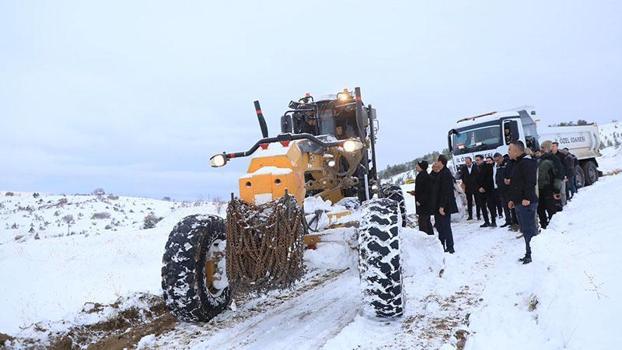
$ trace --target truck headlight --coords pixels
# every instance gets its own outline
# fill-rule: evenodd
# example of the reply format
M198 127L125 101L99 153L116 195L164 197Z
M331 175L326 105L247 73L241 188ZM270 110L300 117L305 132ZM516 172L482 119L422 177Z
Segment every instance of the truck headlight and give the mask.
M215 155L210 158L210 165L213 167L220 167L224 166L227 162L227 157L223 154L219 154Z
M355 140L348 140L343 143L343 147L345 151L350 153L353 152L357 151L363 148L363 144L359 141Z

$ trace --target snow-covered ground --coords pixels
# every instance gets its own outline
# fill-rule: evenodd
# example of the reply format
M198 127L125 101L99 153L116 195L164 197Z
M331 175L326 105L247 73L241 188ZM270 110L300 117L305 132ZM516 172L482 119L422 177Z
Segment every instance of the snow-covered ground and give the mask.
M599 135L601 143L606 147L610 147L622 144L622 122L613 122L609 123L599 124Z
M132 318L138 323L119 323L125 328L139 328L138 337L127 344L144 348L337 349L511 349L616 349L617 316L622 314L622 305L617 296L622 295L621 262L615 239L620 231L615 203L622 193L622 175L612 175L581 191L562 213L556 215L551 225L533 240L534 263L524 266L516 260L524 254L524 242L505 229L480 229L478 223L454 223L456 255L444 254L437 238L411 229L401 230L404 288L407 298L405 315L397 320L377 320L362 317L356 263L356 228L329 229L318 249L305 251L306 275L294 288L239 300L228 310L204 325L170 321L165 327L149 327L167 316L148 309L154 309L160 294L160 272L162 251L169 232L178 220L193 213L215 213L224 209L216 204L205 203L195 206L179 203L129 198L111 199L68 195L66 204L55 206L62 197L41 195L38 199L24 193L1 197L0 292L0 332L18 338L9 347L49 346L48 340L71 329L109 319L134 307L141 316ZM622 164L622 151L607 148L598 164L614 169ZM70 214L77 218L81 211L84 219L70 228L77 233L67 236L67 227L50 220ZM117 219L116 231L90 219L95 212L111 212L108 224ZM152 229L142 229L144 216L152 212L165 218ZM37 214L50 222L45 230L27 232ZM39 205L31 211L18 208ZM10 228L16 222L19 229Z

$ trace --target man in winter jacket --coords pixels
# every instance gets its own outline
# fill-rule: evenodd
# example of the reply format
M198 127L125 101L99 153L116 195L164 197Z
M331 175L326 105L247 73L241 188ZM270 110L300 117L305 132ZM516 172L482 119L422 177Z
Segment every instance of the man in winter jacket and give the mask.
M484 219L484 224L480 225L480 227L496 227L496 206L494 194L494 189L493 168L492 164L485 163L481 155L476 155L476 161L480 171L479 172L477 180L478 191L480 196L480 205Z
M470 157L465 157L465 164L461 167L460 172L460 178L462 181L467 199L468 212L468 216L467 220L473 220L473 204L475 201L477 219L480 220L481 216L480 203L479 199L479 195L477 183L477 179L479 172L477 165L475 165Z
M435 225L439 233L439 238L446 252L451 254L455 253L453 237L451 226L451 214L459 212L457 206L454 193L454 178L450 170L446 167L447 159L444 155L439 155L434 169L438 171L434 181L433 192L433 203L432 207L434 211Z
M564 163L566 170L566 175L567 179L566 186L566 194L567 200L571 200L577 191L576 184L576 173L575 169L578 163L578 160L576 156L570 152L568 148L564 148L562 152L565 154L565 158Z
M408 192L415 196L416 204L416 213L418 217L418 224L419 230L424 232L430 235L434 234L431 223L430 216L432 215L431 204L433 186L432 179L427 171L428 167L428 161L421 161L416 164L417 175L415 181L415 188L414 192Z
M551 141L544 141L541 145L541 155L538 167L538 189L539 197L538 214L540 222L540 226L544 229L547 227L552 217L557 211L557 201L561 198L560 193L562 186L562 178L559 170L560 166L558 158L552 154L552 145Z
M525 147L522 141L514 141L509 148L509 154L511 159L515 160L511 177L509 193L510 201L508 204L509 208L516 208L516 211L521 232L525 241L526 251L525 256L519 260L524 264L529 264L532 260L532 253L530 245L531 238L537 234L536 214L536 210L538 203L538 198L536 194L537 176L537 162L525 154Z
M566 205L567 198L566 197L566 182L568 181L566 169L564 165L566 161L566 156L559 148L559 143L555 141L552 144L551 153L557 157L559 161L557 164L562 180L562 187L560 195L561 195L560 199L558 202L560 209Z
M510 202L510 192L511 176L513 172L513 165L516 162L507 155L506 160L506 164L504 173L504 177L503 181L506 186L506 201ZM512 231L518 232L519 228L518 221L515 208L510 208L511 220L511 224L509 228Z

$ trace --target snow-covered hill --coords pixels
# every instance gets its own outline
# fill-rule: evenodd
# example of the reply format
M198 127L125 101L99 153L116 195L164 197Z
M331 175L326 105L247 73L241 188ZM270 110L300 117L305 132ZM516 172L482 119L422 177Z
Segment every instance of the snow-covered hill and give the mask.
M81 236L98 235L116 231L136 230L147 227L155 226L158 221L171 215L180 210L184 211L191 206L197 212L204 212L225 211L223 203L203 202L177 202L145 198L123 197L112 195L49 195L34 193L0 191L0 245L11 241L22 242L34 239L43 239L74 235Z
M599 135L602 147L606 147L619 146L622 142L622 122L612 122L610 123L599 124Z

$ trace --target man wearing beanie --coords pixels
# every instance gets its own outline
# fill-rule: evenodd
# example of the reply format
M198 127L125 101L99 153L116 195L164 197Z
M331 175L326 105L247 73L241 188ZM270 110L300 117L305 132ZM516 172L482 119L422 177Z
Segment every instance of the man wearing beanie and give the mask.
M417 163L416 166L417 175L415 181L415 192L408 192L415 196L416 206L416 212L418 219L418 224L419 230L430 235L434 234L430 219L432 212L431 205L432 180L427 171L428 167L428 162L424 160Z

